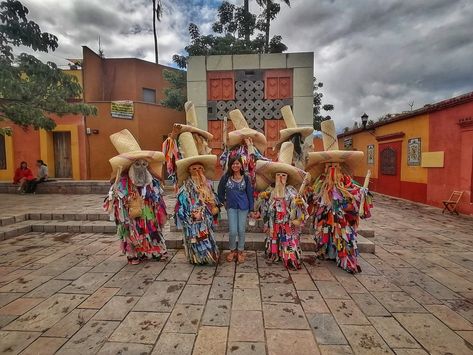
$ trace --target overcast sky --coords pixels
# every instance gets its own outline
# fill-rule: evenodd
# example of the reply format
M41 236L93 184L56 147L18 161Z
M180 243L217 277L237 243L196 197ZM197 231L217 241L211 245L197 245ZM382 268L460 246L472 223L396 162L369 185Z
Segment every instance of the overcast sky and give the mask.
M365 111L373 120L387 113L398 113L409 109L412 102L414 109L473 90L473 0L292 0L290 8L281 3L282 12L272 25L271 34L281 34L290 52L311 51L315 53L314 68L317 79L323 82L324 103L334 103L335 109L331 114L339 130L354 123ZM59 39L59 48L53 53L41 57L61 65L67 65L67 58L81 58L81 45L86 45L97 52L99 35L105 57L134 57L154 61L154 47L152 31L151 0L22 0L30 11L29 18L35 20L43 30L55 34ZM182 53L189 40L187 30L189 22L195 22L205 34L209 32L211 23L215 21L216 9L222 1L186 0L163 0L165 8L162 21L158 24L160 64L170 65L173 53ZM254 0L250 0L252 9L257 10ZM231 0L236 4L244 0Z

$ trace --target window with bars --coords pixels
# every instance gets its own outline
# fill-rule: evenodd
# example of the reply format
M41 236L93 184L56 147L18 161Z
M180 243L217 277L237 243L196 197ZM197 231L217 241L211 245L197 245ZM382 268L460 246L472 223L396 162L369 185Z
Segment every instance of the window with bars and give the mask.
M143 88L143 101L149 103L156 103L156 90L154 89L147 88Z

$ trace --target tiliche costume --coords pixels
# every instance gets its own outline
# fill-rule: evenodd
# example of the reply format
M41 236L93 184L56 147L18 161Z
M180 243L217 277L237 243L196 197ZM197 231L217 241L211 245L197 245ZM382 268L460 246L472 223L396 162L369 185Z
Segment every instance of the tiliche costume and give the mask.
M349 174L364 156L363 151L343 151L338 149L338 142L334 124L332 120L328 120L321 123L321 129L323 137L324 151L309 153L306 171L316 178L308 193L310 202L314 217L316 252L318 257L336 260L337 265L348 272L353 273L361 272L361 268L358 262L359 251L357 245L357 230L360 218L369 218L372 205L372 195L368 192L369 173L363 187L357 183Z
M162 231L167 218L162 186L160 179L164 157L161 152L153 151L143 151L133 136L128 130L125 129L110 136L112 143L120 154L110 159L110 163L112 167L112 178L114 182L104 203L104 209L109 211L111 219L115 221L117 228L117 234L121 242L121 248L130 263L136 264L141 260L147 258L159 259L166 254L165 240Z
M302 260L300 241L301 230L308 216L306 203L303 196L296 190L302 184L305 172L291 165L294 147L291 142L284 142L281 147L277 162L257 161L256 166L256 185L258 190L265 190L258 195L257 206L261 215L268 234L265 241L265 252L268 259L274 262L281 260L286 268L300 269ZM276 176L279 173L287 174L287 179Z
M217 159L217 155L199 155L196 145L190 132L184 132L179 135L179 146L182 158L176 162L177 182L179 187L175 209L177 224L183 228L185 252L191 264L217 264L219 256L219 252L214 235L214 225L219 212L217 196L213 190L211 180L214 176Z

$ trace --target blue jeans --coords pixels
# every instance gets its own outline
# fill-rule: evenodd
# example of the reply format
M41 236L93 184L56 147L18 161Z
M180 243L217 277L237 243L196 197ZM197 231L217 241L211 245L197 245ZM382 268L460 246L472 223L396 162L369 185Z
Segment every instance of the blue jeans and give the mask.
M245 210L235 209L230 208L227 211L229 227L229 246L230 250L236 250L236 239L238 235L238 251L244 251L245 237L246 229L247 217L249 210Z

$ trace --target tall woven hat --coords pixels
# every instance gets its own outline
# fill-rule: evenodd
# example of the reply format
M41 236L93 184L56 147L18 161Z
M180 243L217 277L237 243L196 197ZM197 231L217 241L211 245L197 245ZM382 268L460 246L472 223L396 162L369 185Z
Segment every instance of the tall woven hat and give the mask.
M277 162L258 160L256 163L256 190L262 191L275 181L275 173L285 173L288 175L287 184L296 187L300 186L305 176L305 171L297 168L291 164L294 151L294 146L292 142L284 142L281 146Z
M185 132L196 133L202 136L208 141L213 139L213 135L205 130L198 128L197 117L196 113L195 106L191 101L187 101L184 106L186 114L186 124L177 124L179 123L174 124L174 132L178 135Z
M353 171L356 165L363 159L364 153L360 151L339 150L338 141L333 119L320 122L324 148L324 151L312 152L308 153L308 158L306 166L306 171L311 174L313 179L317 178L320 174L324 172L326 163L340 163L343 167L349 171Z
M245 138L251 138L255 147L261 152L264 152L267 146L267 141L265 135L253 129L249 128L248 124L246 120L240 110L236 109L229 112L230 118L235 128L235 130L228 133L228 144L230 147L241 144Z
M110 139L119 154L109 160L112 167L112 172L111 179L115 178L118 172L127 170L137 159L145 159L148 163L148 169L153 176L161 178L162 176L162 167L164 160L163 152L142 150L135 138L128 129L124 129L111 135Z
M314 129L311 127L298 127L294 116L290 106L286 105L281 108L281 112L285 123L287 128L280 130L280 138L276 145L277 145L286 141L293 135L299 132L304 140L308 136L313 133Z
M196 164L200 164L204 166L204 173L207 178L213 179L215 174L215 168L217 161L217 155L199 155L195 142L190 132L185 132L179 135L179 148L183 158L177 161L176 162L176 169L178 185L180 186L189 176L188 168L192 165Z

